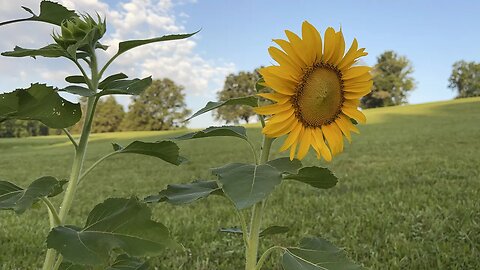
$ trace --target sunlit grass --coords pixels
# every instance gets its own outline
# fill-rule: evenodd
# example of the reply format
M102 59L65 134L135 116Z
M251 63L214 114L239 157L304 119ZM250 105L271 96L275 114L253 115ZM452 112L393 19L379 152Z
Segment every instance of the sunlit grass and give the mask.
M480 269L478 257L480 250L480 171L479 167L480 155L480 97L461 100L367 110L368 124L359 126L362 134L354 136L352 144L330 164L319 162L321 166L329 166L340 178L340 182L333 190L321 191L295 183L284 183L268 202L267 215L264 225L285 225L291 227L289 234L271 237L265 242L292 245L305 235L323 236L344 248L353 259L372 269ZM81 225L91 208L109 196L122 197L135 195L141 197L158 192L168 183L188 182L197 179L213 179L208 169L230 162L251 162L251 154L246 143L240 140L224 138L179 142L182 154L191 160L188 164L176 167L153 158L135 155L116 156L106 161L89 175L80 188L69 224ZM242 264L242 245L239 237L219 233L218 228L238 225L236 216L231 214L229 201L221 198L213 197L186 207L174 207L162 204L154 207L154 217L171 228L173 235L187 248L187 253L168 251L163 258L156 258L151 261L161 269L239 270ZM0 139L0 179L26 184L43 175L53 175L61 179L68 176L73 150L65 136L51 136L42 138ZM48 221L44 219L45 209L39 207L19 216L9 212L0 212L0 269L36 269L41 265L44 249L43 239L47 231ZM92 135L86 166L110 151L112 142L124 144L134 140L153 141L181 134L186 130L169 132L129 132ZM256 124L249 125L248 134L260 145L260 130ZM311 154L303 164L319 164ZM266 269L280 269L279 264L270 263ZM274 150L272 155L276 157L283 155ZM279 147L281 142L276 142L273 147Z

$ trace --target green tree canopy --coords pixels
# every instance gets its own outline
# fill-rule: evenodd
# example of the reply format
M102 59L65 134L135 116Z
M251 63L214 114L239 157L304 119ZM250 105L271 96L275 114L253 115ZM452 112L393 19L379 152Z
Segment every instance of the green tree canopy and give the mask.
M255 85L258 80L259 80L260 76L257 71L251 72L246 72L242 71L237 74L231 74L227 76L222 90L217 93L218 100L222 101L234 98L247 96L256 94ZM218 108L214 114L215 120L225 121L227 124L232 122L238 124L241 119L248 123L251 116L255 115L251 107L238 105L228 106Z
M44 136L49 135L49 128L38 121L34 120L19 120L14 119L10 120L0 122L0 138L17 137L17 138L21 137L38 136Z
M361 106L364 108L369 108L391 106L407 103L407 93L415 88L415 82L412 76L413 68L409 60L404 56L399 56L395 51L386 51L377 57L377 63L372 71L373 75L373 85L372 92L366 96L362 98Z
M191 111L187 109L185 101L184 87L176 84L171 80L165 77L165 79L153 81L152 85L141 94L134 97L127 113L121 125L122 130L167 130L185 126L186 123L184 121Z
M112 95L106 98L99 100L96 111L96 114L92 124L92 132L97 133L114 132L119 130L120 125L125 115L122 105L118 104L116 100Z
M454 63L452 69L452 73L449 79L449 88L456 90L458 94L457 98L480 96L480 63L472 62L467 62L462 60Z

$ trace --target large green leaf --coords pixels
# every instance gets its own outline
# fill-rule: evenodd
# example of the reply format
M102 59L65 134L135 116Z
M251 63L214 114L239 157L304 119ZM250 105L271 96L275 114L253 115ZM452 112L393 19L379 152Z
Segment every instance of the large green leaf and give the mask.
M51 44L46 46L39 49L27 49L16 46L13 51L10 51L1 53L2 56L13 57L25 57L29 56L35 58L38 56L47 57L49 58L68 57L66 53L63 48L56 44Z
M37 15L29 8L21 6L23 9L32 15L32 17L18 20L14 20L0 23L0 26L12 23L26 21L38 21L52 24L60 26L64 19L65 20L74 17L78 17L74 10L69 10L63 6L57 3L45 0L40 2L40 13L41 14Z
M82 114L80 104L75 104L68 101L59 96L55 89L42 84L32 84L30 88L26 89L19 89L13 92L0 95L0 121L8 119L39 120L47 126L53 128L64 128L72 126L80 120Z
M354 270L363 269L361 266L357 265L345 256L344 252L336 247L328 241L320 238L304 238L301 242L300 247L287 248L282 258L282 265L285 270Z
M281 172L269 165L254 165L250 164L232 163L219 168L213 169L212 173L219 177L219 180L222 184L222 188L226 196L228 196L234 203L237 209L245 209L266 198L282 180Z
M296 159L291 160L287 157L283 157L277 159L268 161L267 164L273 167L278 168L276 169L283 173L297 174L299 169L303 166L300 160Z
M134 48L152 43L167 41L183 39L190 37L199 32L198 30L197 32L186 34L182 34L166 35L161 37L148 39L140 40L133 40L120 42L118 50L117 55L119 55L129 50Z
M66 81L70 83L77 84L85 84L87 83L84 76L80 75L73 75L65 78L65 82Z
M139 95L152 84L152 80L151 76L142 79L122 80L115 80L105 84L104 86L104 90L99 93L99 95L122 94L127 95Z
M159 158L174 165L178 165L182 163L187 160L179 155L179 148L174 142L170 141L147 142L135 141L124 147L117 144L113 144L114 150L118 153L127 153L140 154Z
M256 96L248 96L244 97L236 98L229 99L225 101L213 102L211 101L207 103L205 107L201 109L184 121L187 121L193 118L205 113L223 106L230 105L244 105L248 106L255 107L258 105L258 100Z
M105 264L110 258L112 251L122 250L131 256L155 256L159 255L168 247L177 247L177 244L171 238L168 230L163 224L151 220L151 211L145 203L141 203L135 198L126 199L120 198L111 198L98 205L91 211L83 228L79 228L74 226L61 226L52 229L47 238L47 247L55 249L63 256L66 261L76 264L96 265L101 264Z
M8 181L0 181L0 210L14 210L18 215L24 212L36 202L43 197L52 196L57 195L62 188L64 181L58 181L55 177L47 176L34 180L28 187L24 189Z
M310 185L317 188L324 189L328 189L334 187L338 181L338 179L330 170L326 168L318 167L312 166L314 167L305 167L299 170L298 174L289 174L283 177L286 179L296 180Z
M103 80L99 83L98 88L103 90L104 88L105 90L108 85L109 84L115 81L122 80L128 78L128 76L123 73L118 73L109 76Z
M222 190L218 185L216 181L197 181L187 184L174 184L168 185L166 189L161 191L156 195L152 195L145 198L145 202L149 203L160 202L167 202L175 205L184 204L190 203L200 199L205 198L212 194L218 195L222 195Z
M271 226L265 229L260 232L259 236L262 237L269 235L281 234L286 233L289 231L289 227L283 226L273 225L275 226Z
M95 95L95 92L92 91L88 88L76 85L70 85L72 86L68 86L62 89L57 90L60 91L62 91L81 96L88 97Z
M219 127L210 127L201 131L193 132L177 137L171 139L178 140L184 140L202 138L210 137L223 136L237 137L242 139L247 140L247 136L245 127L240 126L223 126Z

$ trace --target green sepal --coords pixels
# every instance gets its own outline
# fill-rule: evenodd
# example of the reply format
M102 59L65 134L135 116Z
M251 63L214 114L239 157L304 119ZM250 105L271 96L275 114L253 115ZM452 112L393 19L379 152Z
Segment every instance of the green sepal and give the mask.
M338 183L338 178L327 168L313 166L311 167L305 167L299 170L298 174L288 174L284 176L284 179L296 180L320 189L328 189L333 187Z
M256 96L245 96L247 97L242 97L229 99L225 101L212 102L212 101L208 102L205 107L201 109L184 121L186 121L210 111L218 108L223 106L232 105L244 105L253 107L257 107L258 105L258 100Z
M7 181L0 181L0 210L12 210L19 214L23 213L35 203L43 197L51 197L57 195L63 191L63 186L67 181L59 181L55 178L50 176L46 176L35 180L25 189Z
M191 203L196 201L207 197L210 195L223 195L222 189L218 185L216 181L196 181L186 184L171 184L167 186L167 188L159 192L159 194L147 196L144 200L145 202L150 203L167 202L174 205L179 205L184 204Z
M124 147L115 143L112 144L114 151L120 154L128 154L128 153L145 155L159 158L167 162L175 165L179 165L187 160L187 159L179 155L179 147L174 142L170 141L146 142L139 141L135 141Z
M294 247L286 248L282 258L282 265L284 270L357 270L364 268L356 264L347 257L344 252L336 247L328 241L320 238L311 238L303 238L299 247Z
M80 104L75 104L68 101L59 96L55 88L47 86L44 84L32 84L30 88L26 89L18 89L13 92L2 94L0 96L0 121L9 119L36 120L40 121L47 126L51 128L64 128L72 126L80 120L82 114Z
M110 198L99 204L89 213L85 226L82 229L74 226L60 226L52 229L47 238L47 247L57 250L63 257L66 262L70 262L74 264L91 265L98 265L105 264L109 261L113 251L117 252L121 250L131 256L137 257L150 256L157 256L162 254L166 248L175 248L179 247L171 237L167 228L161 223L151 220L151 211L146 204L141 202L136 198L133 197L129 199L121 198Z
M212 173L217 176L222 185L222 188L226 196L231 199L237 209L241 210L249 207L263 200L270 195L278 184L282 182L281 172L275 168L267 164L259 165L236 163L232 163L219 168L213 169Z
M237 137L246 140L248 139L247 136L245 127L239 126L223 126L219 127L210 127L206 129L199 131L190 133L176 137L172 138L174 140L185 140L201 138L214 137L220 136Z

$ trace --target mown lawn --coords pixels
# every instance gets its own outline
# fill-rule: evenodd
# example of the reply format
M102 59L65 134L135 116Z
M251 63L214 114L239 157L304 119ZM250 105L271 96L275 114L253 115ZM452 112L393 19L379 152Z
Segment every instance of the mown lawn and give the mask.
M289 234L273 236L263 240L265 244L293 245L305 235L323 236L343 248L352 258L370 269L480 269L480 97L446 102L367 110L368 124L360 126L361 134L330 164L317 161L312 154L303 163L329 166L340 178L340 183L332 190L320 191L295 183L283 183L269 200L265 225L283 225L291 227ZM104 163L90 174L80 188L69 222L81 226L91 208L108 197L144 196L156 193L169 183L188 182L195 179L213 179L208 169L232 162L250 162L251 156L248 146L242 141L228 138L180 142L181 154L189 158L190 163L177 167L153 158L134 155L116 156ZM168 226L175 238L187 248L187 253L169 251L159 258L152 258L152 262L159 269L230 269L235 270L242 269L243 254L240 237L219 233L218 228L236 226L238 222L228 201L219 197L210 198L182 208L161 204L154 207L154 217ZM72 156L72 148L65 137L53 136L44 138L0 139L0 179L26 184L42 175L51 175L61 178L67 177ZM47 233L48 224L45 208L39 207L19 216L9 212L0 212L0 269L38 269L41 265L45 250L44 237ZM152 141L175 135L170 132L131 132L93 135L86 166L110 151L110 141L126 144L137 139ZM260 130L252 126L248 134L260 143ZM272 258L266 269L278 269L278 256ZM283 155L274 151L273 157Z

